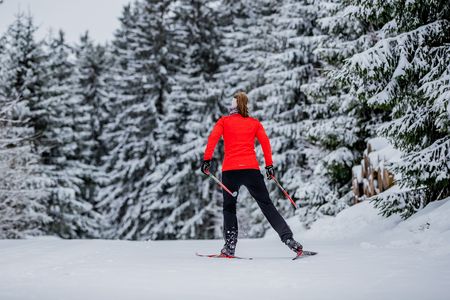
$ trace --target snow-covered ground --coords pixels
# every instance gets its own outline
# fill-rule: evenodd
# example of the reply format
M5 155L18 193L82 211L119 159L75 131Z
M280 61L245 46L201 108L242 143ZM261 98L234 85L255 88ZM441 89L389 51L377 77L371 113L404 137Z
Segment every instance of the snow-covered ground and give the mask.
M421 299L450 299L450 199L433 203L407 221L401 222L396 216L386 219L379 216L370 203L364 202L343 211L335 218L323 219L315 223L311 230L305 231L295 224L295 219L289 220L298 240L302 241L306 249L318 251L319 255L295 261L291 260L292 255L273 232L269 232L265 238L239 240L237 254L241 256L253 256L254 260L213 259L196 257L194 252L215 253L222 245L222 240L196 241L156 241L142 242L98 240L62 240L48 237L23 240L0 240L0 299L97 299L273 299Z

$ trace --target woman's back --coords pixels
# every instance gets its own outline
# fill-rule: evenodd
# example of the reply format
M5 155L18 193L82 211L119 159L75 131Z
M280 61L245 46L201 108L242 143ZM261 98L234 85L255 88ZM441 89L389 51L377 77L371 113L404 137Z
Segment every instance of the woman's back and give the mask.
M256 156L254 145L255 136L259 141L263 149L265 158L266 165L272 165L272 159L270 143L262 125L257 119L250 117L243 117L238 113L234 113L230 115L221 117L217 122L209 137L205 152L204 159L211 160L216 144L223 134L225 153L224 160L222 166L222 171L241 169L259 169L259 165Z

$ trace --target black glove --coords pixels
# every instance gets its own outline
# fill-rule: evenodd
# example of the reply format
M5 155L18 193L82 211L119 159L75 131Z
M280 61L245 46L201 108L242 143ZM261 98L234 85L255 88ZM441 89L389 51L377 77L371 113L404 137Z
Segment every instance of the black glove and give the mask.
M211 160L204 160L201 167L201 170L205 175L209 175L210 171L209 171L211 164Z
M274 172L273 165L270 165L265 167L266 171L266 173L267 179L271 180L272 178L273 175L274 177Z

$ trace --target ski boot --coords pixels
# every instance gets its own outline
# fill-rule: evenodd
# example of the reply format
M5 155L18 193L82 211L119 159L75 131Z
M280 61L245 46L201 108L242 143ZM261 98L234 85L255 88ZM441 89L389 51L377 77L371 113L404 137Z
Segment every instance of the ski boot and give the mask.
M300 256L302 256L303 252L303 246L292 238L290 238L284 241L284 242L290 249L296 253L297 257Z
M224 235L225 239L225 243L221 251L221 255L227 257L234 257L235 255L235 250L237 242L237 238L238 234L237 230L227 230Z

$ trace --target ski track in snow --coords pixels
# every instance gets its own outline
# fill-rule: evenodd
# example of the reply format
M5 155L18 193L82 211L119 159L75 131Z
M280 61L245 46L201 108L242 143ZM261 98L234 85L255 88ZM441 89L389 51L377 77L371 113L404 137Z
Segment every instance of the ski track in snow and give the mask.
M217 259L197 257L194 252L209 254L218 252L223 244L221 240L157 241L67 240L48 237L33 238L25 240L0 240L0 299L97 299L278 299L434 299L450 299L450 261L449 240L434 238L433 251L427 251L426 245L414 240L405 228L420 223L425 216L417 218L406 225L397 226L398 221L373 217L373 211L365 204L340 214L337 218L321 222L307 233L291 225L305 249L320 252L317 256L292 261L293 253L270 231L264 239L239 239L236 255L255 258L250 260ZM338 230L344 231L352 215L365 216L356 223L362 230L344 238L339 238ZM421 240L429 242L428 234L420 233ZM333 240L327 232L336 235Z

